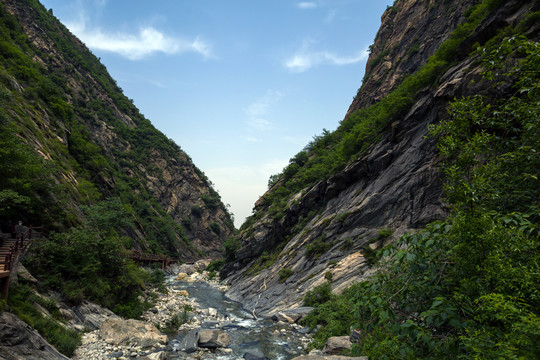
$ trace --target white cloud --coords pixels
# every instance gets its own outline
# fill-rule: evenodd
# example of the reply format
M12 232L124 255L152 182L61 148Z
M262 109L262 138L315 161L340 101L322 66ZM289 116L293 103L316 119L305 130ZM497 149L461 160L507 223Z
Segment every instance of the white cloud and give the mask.
M206 59L213 57L211 46L198 37L192 40L180 39L168 36L150 26L140 28L137 34L121 33L108 33L99 28L88 29L84 20L79 20L79 22L67 24L68 28L84 42L89 48L99 50L113 52L131 60L139 60L155 53L161 52L169 55L190 52L198 53Z
M314 2L301 2L297 4L297 7L301 9L312 9L317 7L317 4Z
M305 42L301 48L291 57L284 62L284 66L291 71L299 73L304 72L314 67L325 64L341 66L357 63L367 59L368 55L369 55L367 49L362 50L351 56L343 56L327 51L313 51L309 50L309 42Z

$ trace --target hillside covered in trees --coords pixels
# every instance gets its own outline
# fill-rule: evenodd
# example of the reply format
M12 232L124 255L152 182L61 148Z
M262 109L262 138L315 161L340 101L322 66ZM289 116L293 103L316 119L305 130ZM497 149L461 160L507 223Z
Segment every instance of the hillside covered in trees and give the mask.
M132 248L147 253L166 255L181 261L220 256L222 242L235 231L231 216L211 182L179 147L153 126L128 99L100 61L48 11L36 0L1 0L0 7L0 229L8 237L17 221L22 221L24 225L45 226L47 240L33 246L26 263L43 288L60 291L68 300L77 303L86 299L95 301L127 315L139 313L137 297L146 278L126 256Z

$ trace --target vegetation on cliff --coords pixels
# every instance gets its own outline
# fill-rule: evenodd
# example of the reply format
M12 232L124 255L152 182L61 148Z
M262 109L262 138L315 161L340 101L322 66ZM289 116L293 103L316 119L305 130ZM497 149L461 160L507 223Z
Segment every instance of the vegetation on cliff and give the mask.
M306 300L317 307L305 321L310 325L323 324L322 328L317 332L315 346L322 346L327 337L348 334L352 326L360 335L361 341L352 352L376 359L458 358L535 359L540 356L540 299L537 286L540 267L540 253L538 247L540 236L540 186L538 178L540 135L540 43L515 35L502 39L505 35L517 33L516 29L505 29L502 33L478 51L485 71L483 75L493 86L491 93L456 100L451 104L451 119L432 128L431 134L438 139L440 153L444 157L445 193L453 214L445 221L432 224L419 233L405 235L397 243L380 251L380 271L368 281L356 284L339 296L331 295L326 288L315 289ZM492 94L507 84L514 84L510 97L498 98Z

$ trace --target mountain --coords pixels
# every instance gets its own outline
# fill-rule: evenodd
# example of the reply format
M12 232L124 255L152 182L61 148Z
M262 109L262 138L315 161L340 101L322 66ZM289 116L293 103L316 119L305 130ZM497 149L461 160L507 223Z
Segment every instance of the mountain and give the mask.
M114 225L118 233L131 239L128 247L148 252L164 254L183 260L221 256L221 243L235 231L231 216L207 177L177 145L160 132L145 118L108 73L97 57L36 0L0 0L0 92L2 139L0 194L0 215L2 230L7 233L14 221L23 220L25 224L44 225L49 231L62 232L85 223L89 208L96 205L119 208L127 214L127 219Z
M243 303L247 309L261 315L270 315L282 310L301 306L307 294L330 281L333 294L341 293L353 284L366 280L376 271L377 251L407 233L415 233L434 221L447 219L452 210L443 196L442 159L438 152L436 139L428 135L430 126L446 122L450 117L450 102L457 98L485 94L492 100L509 96L515 90L510 86L499 85L495 92L482 76L483 69L475 48L500 41L503 35L514 36L521 34L533 39L538 38L537 1L436 1L402 0L387 9L381 18L382 24L371 49L363 83L343 120L335 132L324 131L292 159L282 173L271 177L268 190L255 205L255 213L242 227L236 241L227 242L228 262L220 274L231 286L228 296Z

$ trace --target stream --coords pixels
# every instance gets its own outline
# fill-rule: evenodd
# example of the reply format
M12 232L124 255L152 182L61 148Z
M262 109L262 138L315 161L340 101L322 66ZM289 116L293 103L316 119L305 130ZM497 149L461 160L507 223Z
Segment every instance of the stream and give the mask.
M295 324L286 324L282 322L275 322L270 319L254 318L252 314L244 310L240 304L227 298L223 292L204 282L188 282L169 279L169 286L177 290L186 290L189 294L190 299L195 299L195 308L206 309L215 309L222 321L200 319L200 329L218 329L226 331L231 336L231 342L226 353L222 351L209 352L204 354L204 359L265 359L288 360L302 354L308 341L307 328L303 328ZM169 346L167 353L167 359L186 359L186 354L177 352ZM176 337L177 341L186 335L189 330L182 330Z

